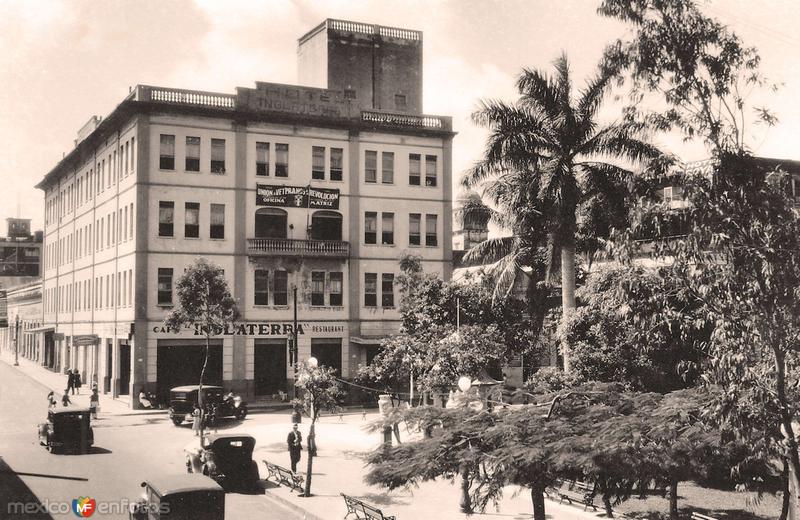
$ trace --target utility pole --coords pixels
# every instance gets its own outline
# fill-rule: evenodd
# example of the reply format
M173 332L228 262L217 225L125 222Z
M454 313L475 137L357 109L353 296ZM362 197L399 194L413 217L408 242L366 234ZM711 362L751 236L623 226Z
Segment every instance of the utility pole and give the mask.
M290 397L292 400L296 398L296 387L295 383L297 378L297 370L296 365L299 359L298 340L297 306L297 288L294 284L292 288L293 292L293 317L292 340L289 354L293 372L293 383L290 389Z
M19 333L19 318L18 313L15 318L14 339L15 357L14 366L19 366L18 359L18 355Z

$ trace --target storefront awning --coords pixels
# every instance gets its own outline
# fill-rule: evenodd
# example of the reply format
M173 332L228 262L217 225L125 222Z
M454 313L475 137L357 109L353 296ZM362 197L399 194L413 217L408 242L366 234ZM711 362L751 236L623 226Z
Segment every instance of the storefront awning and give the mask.
M95 334L90 334L88 335L77 335L73 337L73 346L83 346L94 345L99 344L99 337Z
M39 327L31 328L23 330L24 333L40 333L54 331L56 327L52 326L41 326Z
M354 337L350 336L350 342L363 345L374 346L379 346L384 337Z

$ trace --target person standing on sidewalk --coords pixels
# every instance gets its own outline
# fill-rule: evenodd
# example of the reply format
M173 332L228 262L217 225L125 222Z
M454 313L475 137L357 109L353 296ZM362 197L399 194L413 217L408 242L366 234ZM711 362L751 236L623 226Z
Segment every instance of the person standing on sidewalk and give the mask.
M78 369L74 369L74 384L77 391L77 394L80 395L80 390L82 383L81 377L80 373Z
M288 450L290 454L291 468L292 472L296 474L296 467L301 458L302 448L302 436L298 428L298 424L296 422L287 437Z
M96 383L92 385L92 392L90 398L90 412L93 419L97 419L97 413L99 406L99 398L98 389Z
M67 384L67 391L71 391L71 392L74 396L75 390L75 378L74 374L72 370L68 370L67 373L68 377Z
M67 406L72 403L71 402L68 392L68 389L65 389L64 393L61 399L62 403L62 406L66 407Z

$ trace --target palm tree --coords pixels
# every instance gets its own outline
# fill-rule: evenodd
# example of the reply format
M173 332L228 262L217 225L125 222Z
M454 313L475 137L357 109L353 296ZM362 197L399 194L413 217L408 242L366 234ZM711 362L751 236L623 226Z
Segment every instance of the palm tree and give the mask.
M517 81L520 98L513 105L497 100L484 100L472 117L474 122L490 131L484 155L465 175L463 183L466 188L480 187L495 207L492 217L496 223L512 232L512 236L487 240L469 252L465 260L496 261L497 284L501 291L508 291L520 267L533 267L533 277L548 281L551 266L560 255L563 320L575 306L575 261L577 213L580 204L600 194L607 194L607 200L619 200L619 193L628 190L633 177L632 167L663 156L657 148L643 140L639 126L617 123L601 126L595 118L614 77L614 72L601 69L580 93L577 99L572 98L572 82L566 55L562 54L554 63L556 75L525 69ZM570 369L568 350L563 349L565 371Z

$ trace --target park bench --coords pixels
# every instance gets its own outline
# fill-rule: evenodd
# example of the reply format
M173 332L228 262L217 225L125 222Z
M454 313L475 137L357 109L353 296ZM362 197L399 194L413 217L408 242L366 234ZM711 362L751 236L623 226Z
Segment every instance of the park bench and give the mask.
M341 493L347 508L347 512L344 518L346 519L350 514L355 515L355 518L361 520L395 520L395 516L387 516L379 509L357 498Z
M595 484L574 480L561 480L554 489L555 492L559 497L561 504L565 499L571 504L576 502L584 505L584 512L587 507L591 507L596 511L598 507L593 504L596 493L596 489Z
M294 473L290 470L281 466L262 460L266 467L268 474L266 480L272 480L278 484L287 486L292 489L303 490L304 478L301 476Z
M717 520L716 518L703 514L696 512L692 512L691 515L691 520Z

